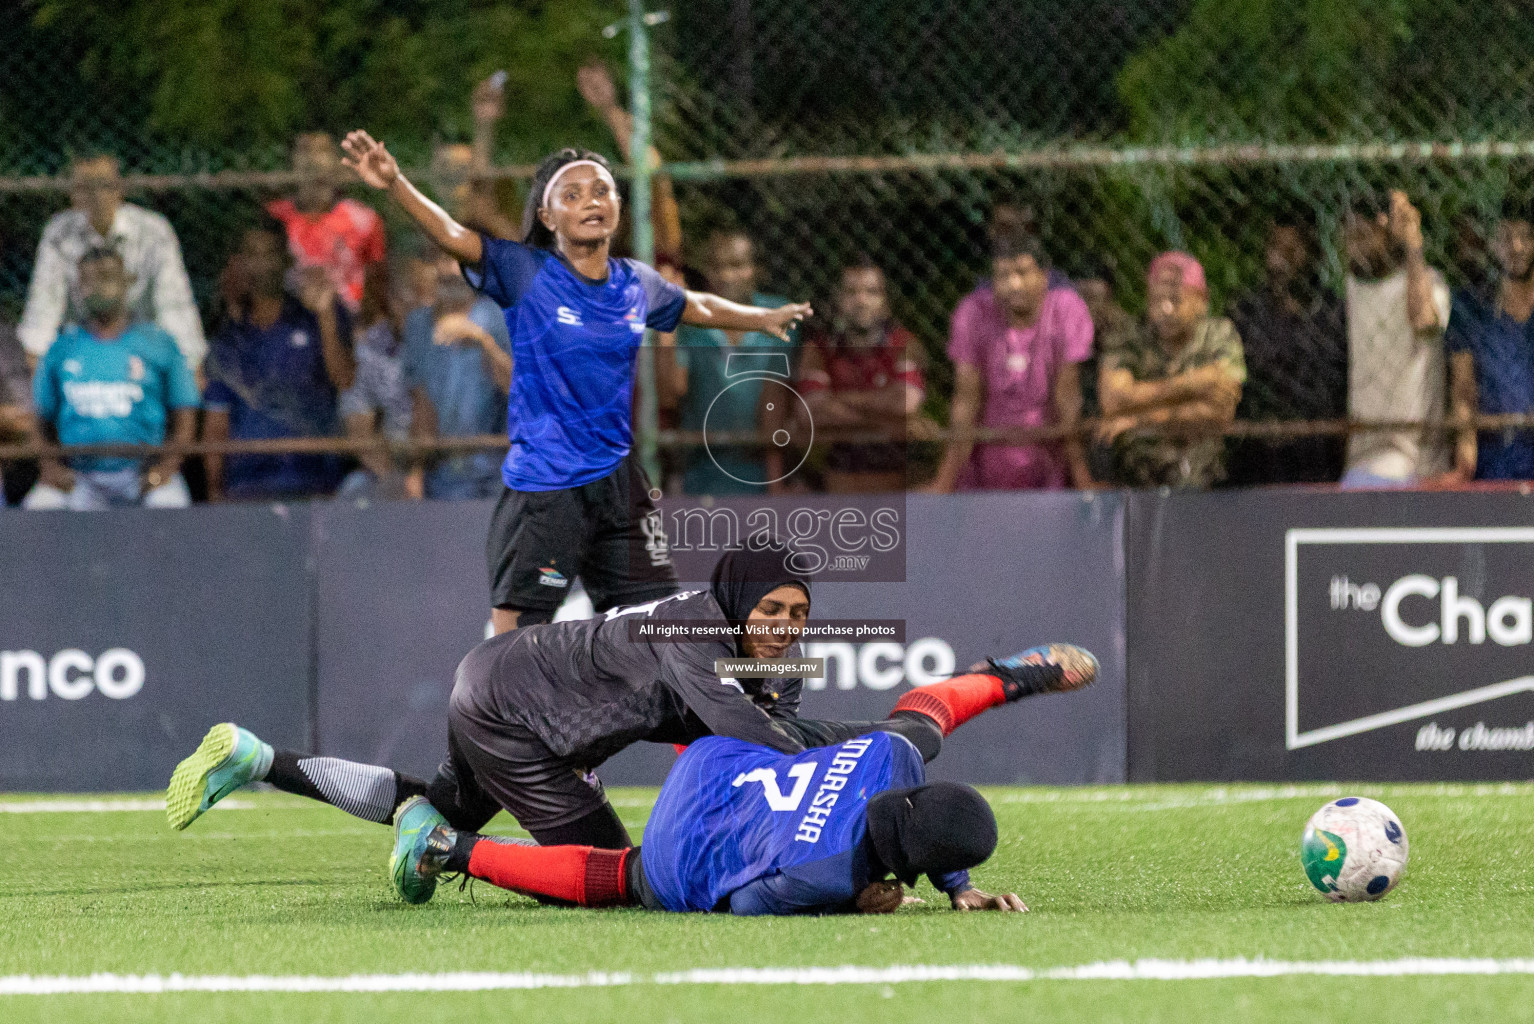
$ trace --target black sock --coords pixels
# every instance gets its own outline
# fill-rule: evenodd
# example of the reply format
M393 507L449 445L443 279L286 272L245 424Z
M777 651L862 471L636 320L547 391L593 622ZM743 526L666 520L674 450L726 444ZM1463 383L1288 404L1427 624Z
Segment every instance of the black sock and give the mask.
M879 725L881 729L903 736L917 748L925 762L929 763L937 757L943 745L942 729L932 717L915 711L903 710L896 712L887 720Z
M467 874L474 845L484 837L477 833L465 831L457 833L453 848L443 868L446 873Z
M395 807L409 796L425 793L426 784L386 768L326 757L312 757L288 751L276 751L266 781L281 790L324 802L365 820L385 824L391 824Z
M512 845L535 846L539 845L535 840L503 836L487 836L471 831L460 831L455 834L455 842L443 869L447 873L467 873L473 850L476 844L483 841L504 845Z
M564 845L590 846L599 849L620 850L633 846L625 827L610 804L604 800L602 805L585 816L566 825L549 828L527 829L542 846Z

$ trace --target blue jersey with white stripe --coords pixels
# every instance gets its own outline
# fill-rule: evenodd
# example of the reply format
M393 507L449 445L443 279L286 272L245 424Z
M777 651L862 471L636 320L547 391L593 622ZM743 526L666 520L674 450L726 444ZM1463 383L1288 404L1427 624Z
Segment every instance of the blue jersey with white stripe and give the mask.
M795 874L811 880L809 895L786 907L780 899L753 900L751 908L735 907L736 913L793 913L835 909L855 897L868 875L866 861L856 855L865 834L867 800L888 789L919 786L925 781L922 758L912 743L893 733L877 732L839 744L789 755L740 740L715 736L695 741L675 763L645 828L641 859L646 879L663 906L670 911L708 911L721 908L722 900L760 880Z
M506 487L529 492L576 487L606 477L628 453L632 444L631 404L636 354L646 328L674 331L686 306L685 291L661 278L653 268L630 259L608 259L605 281L587 279L555 253L485 236L482 262L464 268L468 282L502 307L510 335L513 370L508 409L511 446L501 471Z

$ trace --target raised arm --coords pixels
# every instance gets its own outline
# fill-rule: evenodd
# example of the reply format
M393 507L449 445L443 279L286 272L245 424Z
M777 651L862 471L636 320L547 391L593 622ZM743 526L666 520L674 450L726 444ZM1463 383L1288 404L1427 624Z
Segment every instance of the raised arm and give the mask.
M578 69L576 77L578 91L608 126L625 161L633 164L632 149L633 116L618 103L616 87L607 68L601 62L591 62ZM671 178L665 174L655 174L652 178L652 219L656 252L680 260L683 240L680 213ZM648 166L653 169L661 167L662 161L658 149L652 145L646 154Z
M1403 191L1393 190L1390 196L1389 229L1392 236L1405 248L1406 254L1408 316L1413 329L1420 334L1442 329L1444 324L1433 297L1434 279L1425 261L1420 212L1414 207Z
M342 144L344 152L343 163L357 174L369 186L389 194L425 234L443 250L461 263L476 264L483 259L483 242L480 235L457 221L438 205L423 194L402 174L394 157L365 131L355 130L347 134Z
M730 330L759 331L786 341L791 341L789 331L798 322L814 314L809 303L792 303L773 309L740 304L710 293L687 291L682 321L692 325Z
M323 268L309 267L300 272L299 300L316 318L320 330L323 364L328 378L337 391L344 391L355 382L356 364L352 349L352 338L343 336L338 302L332 285Z

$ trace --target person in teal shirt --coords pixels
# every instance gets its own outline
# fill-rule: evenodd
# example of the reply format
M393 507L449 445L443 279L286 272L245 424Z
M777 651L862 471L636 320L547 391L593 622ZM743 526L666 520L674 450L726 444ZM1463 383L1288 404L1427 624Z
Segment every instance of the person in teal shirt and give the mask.
M186 445L192 440L199 394L188 365L171 335L152 323L131 323L125 299L131 282L121 256L110 248L87 251L79 264L79 281L87 319L85 325L66 327L41 361L32 384L37 436L67 445L111 444L163 445L169 424L173 422L174 445ZM180 507L190 503L189 493L179 470L179 456L172 451L153 459L98 455L42 460L40 479L22 503L28 509L96 510L125 505Z
M671 344L663 338L659 353L657 378L662 402L677 409L681 431L734 432L776 426L788 409L767 409L763 398L763 381L780 380L787 386L798 342L797 331L788 343L761 332L728 332L720 329L682 325ZM714 444L687 452L683 481L686 494L735 495L762 493L784 471L759 447ZM757 270L752 240L739 230L713 232L707 243L704 269L712 291L732 301L773 309L785 305L786 299L756 291Z

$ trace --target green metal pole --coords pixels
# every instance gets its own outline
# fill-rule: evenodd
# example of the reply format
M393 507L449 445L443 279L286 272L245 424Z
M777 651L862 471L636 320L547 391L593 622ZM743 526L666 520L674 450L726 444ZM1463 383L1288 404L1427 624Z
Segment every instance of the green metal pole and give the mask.
M630 146L631 181L630 198L633 256L641 262L654 264L654 238L651 214L651 170L648 156L651 145L650 58L643 0L628 0L630 93L633 124ZM653 336L647 333L638 358L638 446L641 464L657 486L662 484L657 456L658 408L656 391Z

